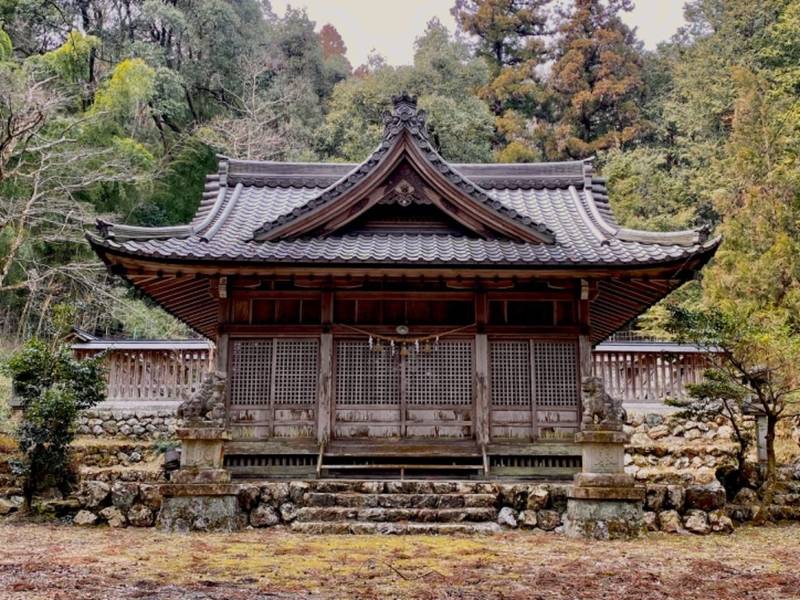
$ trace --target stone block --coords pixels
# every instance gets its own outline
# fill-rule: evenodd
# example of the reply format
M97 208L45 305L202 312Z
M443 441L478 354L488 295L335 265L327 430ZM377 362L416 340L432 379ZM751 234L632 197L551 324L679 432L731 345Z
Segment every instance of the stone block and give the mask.
M297 504L301 504L306 493L309 489L309 484L305 482L301 481L293 481L289 483L289 495L291 502Z
M137 527L149 527L153 525L153 511L143 504L137 503L132 506L128 512L127 515L128 520L131 525Z
M724 507L726 500L726 495L725 490L719 482L715 480L705 485L693 485L686 488L686 507L689 509L696 509L704 511L709 511L718 509Z
M684 485L673 484L667 485L667 489L665 498L664 507L668 509L673 509L680 512L684 511L685 501L685 489Z
M620 472L616 473L597 473L583 472L575 475L574 480L575 485L581 487L630 487L634 486L634 478L629 474Z
M114 506L123 511L130 509L138 497L139 487L138 483L117 481L111 486L111 499Z
M74 516L73 523L76 525L83 526L87 526L96 524L98 517L94 513L87 510L81 510Z
M279 509L281 520L286 523L292 522L297 516L297 509L296 505L290 502L286 502L281 504Z
M690 509L684 517L684 526L689 532L701 535L707 535L711 530L708 520L708 514L702 510Z
M516 528L518 524L517 521L517 514L515 510L510 507L506 506L499 511L496 520L499 525L510 528Z
M141 502L146 506L155 511L156 511L160 508L163 498L161 492L161 486L157 484L146 484L144 483L139 485L139 494Z
M258 505L261 492L261 486L254 484L242 484L239 489L238 496L240 507L245 511L250 511Z
M588 487L574 486L569 496L570 499L579 499L600 501L605 500L613 501L615 500L637 502L641 503L644 499L645 491L643 487Z
M276 507L280 506L283 503L289 501L289 487L288 483L282 482L271 482L262 486L261 491L261 501L268 503Z
M528 529L532 529L536 527L538 523L537 515L537 511L532 509L528 509L530 510L525 510L519 513L518 521L521 528Z
M547 509L550 498L550 489L544 485L537 485L529 488L526 504L526 509L534 514L538 510Z
M732 520L721 510L708 512L708 521L712 531L716 533L732 533L734 529Z
M203 496L199 495L175 496L165 496L162 506L157 519L157 526L161 529L168 531L216 531L229 532L238 530L243 526L244 517L240 510L237 496L235 492L228 495Z
M9 514L18 510L19 510L22 504L22 498L18 497L9 497L11 498L0 498L0 516ZM18 498L18 500L14 499Z
M124 527L126 523L125 515L116 506L110 506L103 509L99 512L99 516L105 520L111 528L116 528Z
M579 499L572 496L568 502L567 512L565 520L565 533L571 537L604 540L633 538L642 534L645 529L641 501Z
M231 473L225 469L219 468L207 468L186 466L179 469L171 474L170 481L174 483L184 484L197 483L227 483L231 481Z
M663 485L653 484L646 486L645 507L649 510L659 512L665 504L667 493L667 487Z
M668 533L680 533L684 532L683 525L680 515L676 510L667 510L658 513L658 524L661 531Z
M546 531L554 531L561 523L561 516L559 512L555 510L540 510L536 512L537 523L539 528Z
M89 508L95 508L102 505L106 501L110 494L111 489L108 483L94 480L83 481L76 495L84 507Z
M280 523L280 519L275 509L270 506L265 504L261 504L252 510L249 515L249 522L254 527L270 527Z
M528 493L527 486L520 484L500 484L498 487L500 505L512 507L516 510L526 509Z

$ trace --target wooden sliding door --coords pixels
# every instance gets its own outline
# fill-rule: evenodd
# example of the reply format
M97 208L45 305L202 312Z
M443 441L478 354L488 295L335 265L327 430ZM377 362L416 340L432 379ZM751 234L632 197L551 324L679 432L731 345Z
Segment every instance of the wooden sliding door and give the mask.
M473 436L473 410L472 395L474 359L472 342L468 340L441 341L431 352L418 352L412 347L405 354L396 348L394 354L385 345L381 351L370 349L368 342L363 340L338 340L335 345L335 405L333 431L336 438L469 438Z

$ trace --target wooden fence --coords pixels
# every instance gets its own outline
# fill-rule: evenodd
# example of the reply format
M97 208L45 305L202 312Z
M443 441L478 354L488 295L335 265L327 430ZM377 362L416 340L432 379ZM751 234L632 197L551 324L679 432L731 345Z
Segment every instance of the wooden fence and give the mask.
M202 340L160 341L118 341L93 340L72 345L77 356L90 356L102 351L107 351L108 371L108 395L107 406L126 406L132 408L158 405L174 407L184 396L193 392L213 363L214 357L213 344ZM593 355L593 372L605 381L607 392L622 399L627 404L646 404L661 405L666 398L685 398L687 384L699 382L708 363L706 354L694 347L667 343L639 342L624 343L615 342L597 345Z
M709 363L707 354L694 346L659 342L601 343L593 352L593 373L604 381L607 393L615 397L621 397L624 403L633 404L662 404L667 398L682 399L687 396L687 384L699 383Z
M203 340L161 341L122 341L118 342L96 340L72 345L77 357L87 357L105 351L108 376L106 405L135 407L146 406L158 406L173 407L194 391L204 378L214 360L213 345Z

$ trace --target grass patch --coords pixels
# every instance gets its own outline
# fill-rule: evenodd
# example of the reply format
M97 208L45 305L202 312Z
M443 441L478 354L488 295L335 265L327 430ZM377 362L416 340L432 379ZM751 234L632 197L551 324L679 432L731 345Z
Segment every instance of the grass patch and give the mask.
M113 598L168 597L247 598L251 597L392 599L396 598L531 599L613 598L617 600L714 598L720 600L796 598L800 583L800 525L739 528L732 536L681 536L654 533L638 540L602 543L568 539L558 535L518 531L492 536L320 536L292 534L284 529L248 530L232 534L165 534L152 529L77 528L64 525L0 525L0 596L24 582L31 592L47 595L57 590L65 597L93 597L94 591Z

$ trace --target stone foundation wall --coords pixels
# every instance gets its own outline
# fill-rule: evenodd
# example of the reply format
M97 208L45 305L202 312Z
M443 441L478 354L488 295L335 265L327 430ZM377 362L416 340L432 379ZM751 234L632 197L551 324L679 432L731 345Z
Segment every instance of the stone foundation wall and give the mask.
M732 437L732 430L721 421L709 423L681 420L674 417L657 414L633 415L626 426L626 431L632 435L631 442L626 448L626 471L643 483L708 483L714 480L717 470L735 465L735 453L736 445ZM173 411L166 410L152 411L115 410L86 410L79 419L78 430L80 435L91 438L139 441L143 442L174 439L177 420Z
M625 470L641 483L684 484L707 484L716 480L717 471L735 466L737 445L733 437L733 431L721 418L716 422L703 422L688 420L666 415L650 414L630 416L624 430L631 435L630 443L626 446Z
M470 509L469 497L492 495L488 515L504 528L533 530L562 533L570 484L425 481L367 481L311 480L303 481L244 483L239 485L238 499L243 526L256 527L291 526L306 507L324 511L330 504L332 521L337 494L360 495L352 510L372 521L381 522L396 506L392 495L416 495L433 521L439 509L463 509L466 516ZM686 534L730 533L736 524L751 520L759 512L754 491L744 490L733 503L726 503L725 491L718 482L707 484L647 484L644 516L648 530ZM85 480L69 498L52 497L38 499L34 507L37 512L79 525L95 525L148 527L154 524L162 499L159 482ZM775 519L800 519L800 463L790 480L782 482L769 515ZM21 496L0 497L0 515L15 513L21 505ZM393 533L390 521L383 532ZM314 534L313 528L300 530Z
M174 438L177 421L174 410L126 410L122 409L106 410L85 410L78 419L78 434L86 436L91 436L97 438L126 438L136 440L156 440Z

